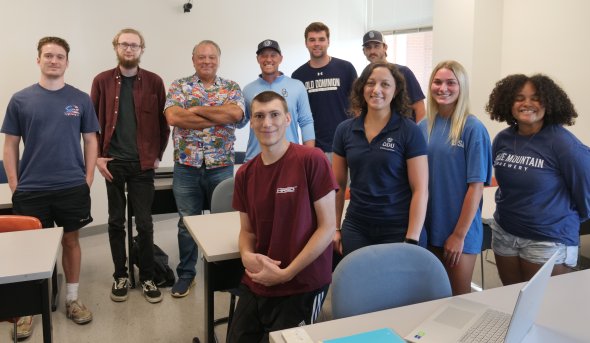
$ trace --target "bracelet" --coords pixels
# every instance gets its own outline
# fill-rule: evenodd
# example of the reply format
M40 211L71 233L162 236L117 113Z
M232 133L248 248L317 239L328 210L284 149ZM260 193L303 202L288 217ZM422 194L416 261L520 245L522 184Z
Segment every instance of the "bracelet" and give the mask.
M414 239L409 238L405 238L404 242L409 244L418 245L418 241Z

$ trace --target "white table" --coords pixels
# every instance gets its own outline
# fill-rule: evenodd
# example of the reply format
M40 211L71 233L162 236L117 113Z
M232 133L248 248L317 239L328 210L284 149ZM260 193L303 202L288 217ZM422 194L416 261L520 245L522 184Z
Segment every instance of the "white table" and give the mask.
M590 298L587 293L590 288L590 270L586 270L559 276L552 277L548 287L535 324L563 334L571 338L571 342L590 342L590 331L586 325L588 314L590 310ZM402 307L305 326L307 332L315 342L326 339L335 338L386 327L393 329L402 337L409 333L433 312L451 298L448 298ZM519 284L468 294L461 297L487 304L500 310L511 313L514 307L518 293L523 284ZM279 331L270 333L270 341L276 343L285 343ZM557 342L551 337L537 338L535 342Z
M0 283L0 318L5 318L42 313L43 335L44 342L52 342L51 323L51 309L49 289L49 280L52 276L63 232L62 228L43 229L0 233Z
M239 212L226 212L228 213L211 214L192 216L185 216L183 219L186 227L202 252L205 260L203 269L204 279L204 328L205 336L202 342L215 342L214 329L214 292L234 288L238 286L244 270L240 257L238 243L238 238L240 229Z

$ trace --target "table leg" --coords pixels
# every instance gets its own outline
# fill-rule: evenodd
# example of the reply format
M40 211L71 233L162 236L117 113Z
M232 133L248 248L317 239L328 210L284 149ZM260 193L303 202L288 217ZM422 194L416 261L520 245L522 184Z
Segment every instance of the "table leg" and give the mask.
M214 331L214 288L212 284L213 282L212 267L211 263L204 260L204 266L203 270L204 276L204 330L205 335L204 338L204 342L209 343L215 343L216 341Z
M43 343L52 343L52 334L51 311L51 300L49 288L49 278L42 281L41 287L42 309Z

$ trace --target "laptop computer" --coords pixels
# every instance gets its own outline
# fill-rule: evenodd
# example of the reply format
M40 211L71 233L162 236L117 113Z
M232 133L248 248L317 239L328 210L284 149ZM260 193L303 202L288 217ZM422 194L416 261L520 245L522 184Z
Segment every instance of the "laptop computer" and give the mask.
M490 335L479 338L483 342L491 342L520 343L532 327L543 299L543 296L557 257L556 252L541 268L525 286L521 289L512 315L492 309L490 306L480 303L457 297L451 299L404 338L409 342L418 343L473 342L479 341L473 335Z

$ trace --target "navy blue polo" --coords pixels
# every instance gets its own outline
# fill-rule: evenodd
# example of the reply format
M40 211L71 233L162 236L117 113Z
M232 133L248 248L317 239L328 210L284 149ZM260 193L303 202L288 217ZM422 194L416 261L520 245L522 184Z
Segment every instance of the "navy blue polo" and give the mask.
M388 123L376 137L369 144L364 129L364 116L349 119L339 124L336 130L333 146L333 152L346 159L350 172L350 193L351 197L346 216L376 224L386 224L398 227L407 227L409 218L409 210L412 194L408 179L406 160L419 156L427 154L427 146L424 138L418 127L410 118L402 117L398 114L394 113Z

